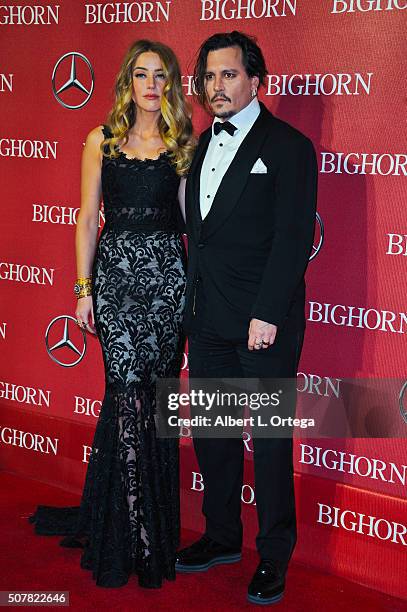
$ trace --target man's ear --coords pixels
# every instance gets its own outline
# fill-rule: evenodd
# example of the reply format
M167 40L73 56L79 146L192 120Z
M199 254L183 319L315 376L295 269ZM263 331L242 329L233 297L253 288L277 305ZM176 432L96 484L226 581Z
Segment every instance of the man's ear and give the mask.
M252 89L256 89L256 91L257 91L259 87L260 81L258 76L253 76L255 77L251 77L251 83Z

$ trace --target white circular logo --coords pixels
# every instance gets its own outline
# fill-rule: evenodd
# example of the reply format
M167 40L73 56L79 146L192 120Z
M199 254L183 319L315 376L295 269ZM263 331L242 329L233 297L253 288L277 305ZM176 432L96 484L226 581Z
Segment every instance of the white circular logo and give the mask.
M404 396L406 395L407 387L407 380L403 385L400 392L399 397L399 405L400 413L402 417L406 424L407 424L407 409L404 405Z
M313 260L317 255L321 249L323 243L324 237L324 228L322 220L318 212L316 214L316 223L315 230L314 241L311 254L309 258L309 261Z
M76 52L69 52L62 56L57 62L54 67L52 75L52 87L55 98L64 108L71 109L78 109L84 106L89 100L92 95L94 87L94 72L91 63L83 54Z
M62 315L54 318L48 326L45 335L46 350L53 361L64 367L72 367L78 364L84 357L86 350L86 332L78 326L75 318L68 315Z

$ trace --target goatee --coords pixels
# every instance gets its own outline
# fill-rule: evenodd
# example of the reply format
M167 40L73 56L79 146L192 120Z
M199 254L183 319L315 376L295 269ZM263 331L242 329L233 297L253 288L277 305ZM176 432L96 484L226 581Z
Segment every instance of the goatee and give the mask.
M215 112L214 115L217 118L222 119L226 119L226 120L230 118L234 115L234 113L230 111L226 111L224 112Z

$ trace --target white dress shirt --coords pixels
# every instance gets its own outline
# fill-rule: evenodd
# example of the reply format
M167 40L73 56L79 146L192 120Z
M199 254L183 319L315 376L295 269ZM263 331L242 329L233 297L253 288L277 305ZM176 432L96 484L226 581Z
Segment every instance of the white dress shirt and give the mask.
M238 113L228 120L237 128L233 136L224 130L217 135L214 134L214 124L221 120L215 117L212 127L212 135L201 170L200 179L200 207L202 220L209 212L218 189L223 178L238 150L244 139L255 122L260 113L260 106L256 96L251 102Z

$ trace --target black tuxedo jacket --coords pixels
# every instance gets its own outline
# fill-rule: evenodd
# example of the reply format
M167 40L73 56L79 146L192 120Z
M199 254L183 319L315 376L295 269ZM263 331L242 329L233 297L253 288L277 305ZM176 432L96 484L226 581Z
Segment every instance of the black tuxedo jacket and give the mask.
M188 271L184 325L187 334L197 330L198 319L195 315L200 305L195 303L197 281L201 282L208 314L219 335L225 339L246 339L251 318L256 318L283 327L298 329L305 328L305 289L304 276L313 243L317 187L317 168L315 152L311 141L297 130L275 117L261 104L260 115L240 146L220 185L208 214L202 222L200 212L200 171L211 136L211 127L201 134L186 184L186 223L188 239ZM251 173L252 168L259 157L269 170L263 174Z

